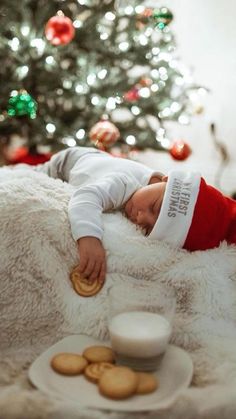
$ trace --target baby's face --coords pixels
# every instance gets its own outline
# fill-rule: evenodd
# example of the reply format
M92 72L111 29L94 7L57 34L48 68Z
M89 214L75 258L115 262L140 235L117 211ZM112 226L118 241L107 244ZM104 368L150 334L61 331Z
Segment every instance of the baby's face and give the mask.
M166 186L166 182L162 181L162 182L152 184L141 188L134 193L126 203L124 209L126 215L128 219L134 223L139 226L145 231L145 235L149 235L153 228L159 215L165 191Z

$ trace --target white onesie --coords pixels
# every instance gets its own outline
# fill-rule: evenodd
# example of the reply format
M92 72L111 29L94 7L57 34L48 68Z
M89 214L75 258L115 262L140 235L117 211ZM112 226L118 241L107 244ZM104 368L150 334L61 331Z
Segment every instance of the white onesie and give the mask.
M49 162L34 167L34 170L46 173L51 177L58 178L68 182L75 187L75 191L70 200L68 210L71 226L73 238L77 240L82 237L91 236L102 239L103 233L102 212L112 210L121 209L134 192L138 189L148 184L152 176L162 176L162 174L140 163L127 159L115 157L105 152L92 148L78 147L74 147L62 151L54 155Z

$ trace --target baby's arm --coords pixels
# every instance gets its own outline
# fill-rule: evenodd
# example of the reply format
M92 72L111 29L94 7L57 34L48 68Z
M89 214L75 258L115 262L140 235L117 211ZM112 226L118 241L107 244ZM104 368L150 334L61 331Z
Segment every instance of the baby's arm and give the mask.
M64 181L68 182L70 171L78 159L78 155L77 148L68 148L57 153L52 156L50 160L42 164L37 165L19 164L12 166L7 166L13 169L25 169L32 170L38 172L43 173L53 178L58 178Z
M90 279L92 280L96 277L98 272L101 280L105 280L106 264L105 251L102 244L103 232L102 212L120 208L126 202L130 195L131 188L129 187L127 196L127 183L132 181L125 175L116 174L105 176L100 180L89 185L82 186L77 189L71 198L68 209L73 238L77 241L78 245L80 261L80 271ZM133 185L133 192L137 189L138 185L132 179Z

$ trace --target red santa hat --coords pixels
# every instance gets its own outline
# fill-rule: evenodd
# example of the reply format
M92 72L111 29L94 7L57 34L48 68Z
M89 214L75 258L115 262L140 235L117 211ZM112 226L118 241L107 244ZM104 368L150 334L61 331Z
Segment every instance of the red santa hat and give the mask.
M216 247L224 240L230 243L236 243L236 201L225 196L219 191L213 187L206 184L198 172L193 172L171 171L168 176L166 188L159 216L149 236L152 239L156 239L164 241L177 247L182 247L191 251L208 249Z

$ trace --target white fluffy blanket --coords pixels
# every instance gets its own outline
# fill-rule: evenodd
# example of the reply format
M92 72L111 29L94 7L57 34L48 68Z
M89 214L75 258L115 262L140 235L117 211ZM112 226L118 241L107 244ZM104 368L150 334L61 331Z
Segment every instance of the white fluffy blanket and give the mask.
M67 204L72 191L71 187L62 182L25 169L12 170L2 167L0 174L0 345L1 352L0 369L0 419L126 419L130 418L189 419L236 419L236 247L223 244L220 248L209 251L189 253L183 250L177 251L162 243L153 242L142 236L120 213L103 215L105 229L104 242L108 257L108 272L105 286L96 297L85 299L74 293L68 277L72 267L78 263L77 249L71 235L67 214ZM183 393L172 407L165 411L139 414L93 411L48 398L39 391L31 387L27 380L27 368L40 352L69 333L84 333L102 338L107 335L106 311L107 289L114 282L131 282L135 285L139 281L162 282L174 288L177 294L177 309L172 342L184 348L191 354L194 364L193 385Z

